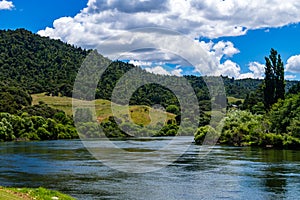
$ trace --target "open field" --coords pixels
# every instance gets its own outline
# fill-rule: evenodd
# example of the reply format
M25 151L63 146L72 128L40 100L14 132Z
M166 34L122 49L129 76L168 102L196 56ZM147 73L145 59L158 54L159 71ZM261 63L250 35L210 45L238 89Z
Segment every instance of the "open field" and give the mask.
M117 116L117 118L126 118L130 117L135 124L146 126L149 125L155 125L159 122L163 122L169 119L174 119L176 115L157 109L152 109L151 107L147 106L134 105L129 107L129 111L126 106L122 106L114 104L107 100L99 99L92 101L88 102L84 101L76 100L76 105L82 105L82 107L88 107L95 106L95 108L97 119L100 122L107 119L111 116ZM43 93L41 94L36 94L32 95L33 105L35 105L42 101L52 107L63 110L66 114L71 115L73 114L72 107L72 98L68 97L47 96ZM112 113L112 104L114 109L114 115Z
M239 99L234 97L228 96L227 99L228 99L228 103L233 103L239 101L244 102L244 99Z

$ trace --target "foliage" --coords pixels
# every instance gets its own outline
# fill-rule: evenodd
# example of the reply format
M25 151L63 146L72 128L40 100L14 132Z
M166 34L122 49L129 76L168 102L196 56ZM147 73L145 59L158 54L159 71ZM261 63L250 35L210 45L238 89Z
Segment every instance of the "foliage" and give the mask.
M203 126L199 127L194 135L194 139L196 144L203 144L203 143L205 139L208 140L212 140L207 143L209 143L214 141L216 139L214 138L206 138L206 136L210 136L211 137L211 136L215 137L216 136L218 137L219 135L217 131L212 127L209 125L205 125L207 126Z
M277 54L277 50L271 49L269 57L265 57L266 63L265 69L264 90L264 101L266 110L269 110L272 105L278 101L278 99L284 99L285 91L284 69L284 67L280 54Z
M247 95L243 104L241 107L241 109L250 111L251 113L256 114L265 114L264 96L263 89L263 85L260 85L257 90L248 94Z
M99 123L95 122L80 122L76 124L76 126L77 130L80 137L80 138L84 139L91 138L95 138L104 137L104 135L100 134L100 128Z
M30 95L25 91L20 88L10 87L2 87L1 90L6 92L0 92L1 97L8 97L2 99L0 106L1 110L0 115L0 141L25 140L43 140L64 139L68 139L77 138L77 132L74 126L72 117L66 115L63 111L49 107L49 106L42 102L40 104L31 106L32 99Z
M295 84L288 90L287 95L292 94L298 94L300 91L300 83L298 82L299 83Z
M275 104L273 106L269 113L268 117L269 117L271 123L272 123L270 132L271 131L277 133L289 133L294 136L298 136L298 125L299 125L298 121L300 118L300 94L295 94L297 95L292 95L288 96L285 100L280 100Z
M84 59L91 51L84 50L62 42L58 40L51 39L34 34L24 29L0 31L0 49L1 47L0 68L1 72L0 76L0 80L7 85L12 85L18 87L22 87L32 93L36 93L47 92L48 95L72 96L72 90L78 70L81 66ZM172 92L165 88L156 84L146 84L139 88L134 92L130 101L131 105L151 105L159 104L165 107L172 104L179 106L178 102L175 96ZM111 63L99 81L95 94L96 98L111 100L112 92L120 78L129 71L136 68L134 65L120 61L116 61L112 62L107 59L101 58L106 63ZM222 77L226 89L227 95L244 99L249 92L254 90L262 81L252 79L236 80L226 77ZM199 101L200 106L205 110L210 110L210 104L206 104L206 100L210 100L210 95L206 86L207 76L205 81L200 77L189 75L177 79L185 78L192 86ZM174 77L162 76L156 75L159 79L168 83L168 79L174 80Z
M67 139L78 138L77 132L74 126L68 122L66 124L64 120L61 121L57 118L52 119L50 118L45 118L41 116L31 116L25 112L20 116L7 113L0 113L0 141L25 140L48 140L63 139Z
M180 112L179 108L177 107L179 106L173 105L169 105L166 109L167 112L172 113L178 115Z
M100 124L100 126L104 132L107 137L126 137L131 136L119 128L118 124L115 119L114 117L109 117L108 121L105 121Z
M285 100L281 100L273 106L272 110L268 113L269 119L268 119L263 115L253 114L248 111L234 110L230 110L222 121L218 130L221 128L220 136L218 142L222 144L237 146L258 146L265 147L288 148L300 148L300 123L299 116L294 114L292 111L288 112L288 107L292 104L297 104L300 102L299 97L294 97ZM194 138L196 144L202 144L207 132L216 132L213 128L207 125L203 127L198 128ZM292 119L283 118L287 114ZM286 132L284 132L281 126L285 127ZM278 123L278 120L283 120L283 123ZM288 121L287 125L284 121ZM281 127L280 131L277 130ZM281 117L282 119L277 119Z
M3 112L16 113L21 109L26 106L27 106L31 105L32 99L30 95L22 88L13 87L9 87L4 85L5 86L0 87L0 112Z
M28 106L22 109L19 113L20 116L22 113L26 113L31 116L40 116L46 119L48 118L52 118L63 123L64 124L73 124L73 122L71 118L65 114L65 112L61 110L50 107L46 104L43 103L41 104L30 106Z
M55 196L57 199L68 200L73 200L75 199L70 196L65 194L63 194L57 191L50 190L40 187L38 188L4 188L1 190L7 190L14 191L15 194L19 194L22 193L26 194L27 198L29 196L34 199L39 200L53 200ZM12 196L8 198L14 198L14 196ZM8 195L10 195L10 193L5 194Z
M179 128L175 120L168 120L167 123L153 136L176 136L178 134L178 130Z
M251 112L237 110L233 110L228 112L227 116L225 117L221 123L223 126L221 133L220 140L219 140L221 144L226 144L238 146L249 145L259 145L260 139L260 133L264 133L269 122L263 120L263 116L261 115L252 114Z
M123 122L118 119L114 119L114 117L109 117L109 119L101 122L100 124L97 122L80 122L76 124L77 129L81 138L89 139L87 138L97 138L106 137L111 138L136 137L149 137L156 136L154 137L169 136L174 136L178 134L179 125L178 127L175 120L169 120L166 124L162 125L150 126L145 127L132 123L127 122Z
M89 52L80 48L76 48L75 46L69 45L58 40L54 40L34 34L24 29L18 29L14 31L10 30L4 30L0 31L0 50L1 54L0 59L0 81L19 87L23 87L31 93L47 92L56 95L61 94L70 95L70 89L75 79L77 70L79 69L83 60Z

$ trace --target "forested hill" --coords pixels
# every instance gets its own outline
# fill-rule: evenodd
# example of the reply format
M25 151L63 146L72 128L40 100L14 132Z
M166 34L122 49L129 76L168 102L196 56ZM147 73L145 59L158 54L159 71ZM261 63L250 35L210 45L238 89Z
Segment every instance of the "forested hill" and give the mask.
M59 40L54 40L34 34L24 29L18 29L14 31L10 30L5 31L5 30L0 31L0 80L10 85L15 85L24 87L31 93L38 93L46 91L49 92L55 92L59 88L65 87L66 95L71 95L67 88L71 89L72 83L76 76L76 72L80 66L83 60L90 52L65 43Z
M0 81L2 85L22 87L30 93L37 93L46 92L53 95L71 96L74 81L78 71L84 59L92 50L87 50L67 44L59 40L55 40L45 37L40 36L24 29L18 29L16 30L0 30ZM96 98L110 99L112 91L117 81L126 72L135 67L133 65L119 61L112 63L102 78L96 93ZM133 95L131 104L146 104L151 105L159 103L164 105L174 103L174 96L167 90L163 88L149 85L142 88ZM237 98L245 98L248 93L256 90L261 83L261 80L246 79L242 80L235 80L227 77L223 77L226 90L228 96L233 96ZM204 101L209 99L209 93L205 87L205 83L201 77L191 76L185 76L193 86L196 92L198 99ZM156 94L149 95L147 91L152 91ZM295 82L288 82L288 88Z

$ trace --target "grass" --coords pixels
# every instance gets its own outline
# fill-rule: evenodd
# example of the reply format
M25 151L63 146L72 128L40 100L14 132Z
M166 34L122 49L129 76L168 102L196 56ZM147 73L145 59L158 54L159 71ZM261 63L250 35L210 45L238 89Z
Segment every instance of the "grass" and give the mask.
M175 119L175 114L168 113L158 109L152 109L151 107L147 106L134 105L129 107L129 112L126 106L122 106L114 104L114 115L113 115L110 101L101 99L98 99L91 102L86 102L77 100L76 102L86 106L91 105L95 105L97 120L101 122L101 121L106 120L111 116L117 116L117 118L128 119L129 114L130 117L135 124L146 126L149 125L155 125L159 122L164 122L169 119ZM65 111L69 115L73 115L72 106L72 98L68 97L61 97L47 96L43 93L37 94L32 95L33 105L37 104L42 101L52 107Z
M63 194L57 191L49 190L41 187L36 189L30 188L6 188L0 187L0 200L34 200L32 199L39 200L56 200L54 199L63 200L75 200L75 199L68 195Z
M238 101L241 101L243 104L244 100L245 99L241 99L229 96L228 98L227 96L228 102L229 103L234 103Z
M72 98L66 97L48 96L47 96L43 93L39 94L30 95L32 96L32 104L35 105L39 103L41 101L45 102L45 103L54 108L56 108L65 111L67 115L72 115Z

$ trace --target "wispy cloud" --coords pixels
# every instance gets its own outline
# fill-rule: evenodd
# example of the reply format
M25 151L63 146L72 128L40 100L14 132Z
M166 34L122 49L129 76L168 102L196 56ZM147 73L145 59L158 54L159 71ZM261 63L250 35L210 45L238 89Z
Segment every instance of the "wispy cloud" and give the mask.
M296 76L294 75L285 75L285 79L292 80L296 78Z

